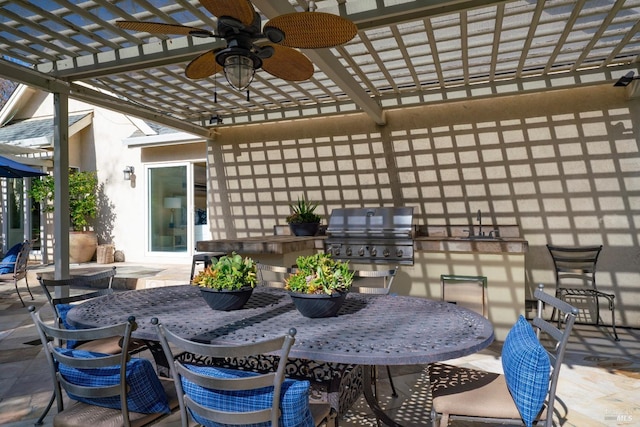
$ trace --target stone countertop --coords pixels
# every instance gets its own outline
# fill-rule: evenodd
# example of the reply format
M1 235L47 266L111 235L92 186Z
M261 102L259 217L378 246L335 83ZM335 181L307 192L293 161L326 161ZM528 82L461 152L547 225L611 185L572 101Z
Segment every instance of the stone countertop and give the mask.
M325 236L313 237L301 237L290 235L265 235L267 236L248 237L233 239L198 241L196 244L196 250L200 252L221 252L230 253L234 251L238 253L247 254L269 254L282 255L288 253L317 249L324 249L323 242Z
M480 253L506 253L523 254L528 251L528 241L521 237L519 226L512 224L499 225L485 224L481 228L477 225L433 225L417 227L414 243L414 250L418 252L422 251L433 252L457 252ZM473 235L495 233L501 237L492 239L488 238L473 239L467 238L471 230Z
M528 251L528 241L521 238L507 238L480 240L472 240L458 237L423 236L414 238L414 251L419 252L459 252L482 253L502 253L523 254Z
M196 249L201 252L222 252L229 253L233 251L244 254L269 254L280 255L308 250L324 250L324 243L325 236L303 237L288 235L268 235L266 236L248 237L244 238L202 241L197 242ZM437 236L419 236L414 239L414 249L417 253L422 251L433 252L466 252L489 253L508 253L523 254L528 251L528 241L518 237L504 237L499 239L485 240L471 240L459 237Z

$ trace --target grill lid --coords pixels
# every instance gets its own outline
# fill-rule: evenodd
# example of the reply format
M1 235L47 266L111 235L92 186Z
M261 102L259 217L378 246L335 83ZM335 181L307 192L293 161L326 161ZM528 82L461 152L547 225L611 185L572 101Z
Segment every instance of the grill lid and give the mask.
M412 232L413 207L377 207L375 208L351 208L333 209L330 216L326 232L328 236L339 237L339 236L350 237L366 237L370 236L381 237L389 236L391 238L397 236L405 236L410 237Z

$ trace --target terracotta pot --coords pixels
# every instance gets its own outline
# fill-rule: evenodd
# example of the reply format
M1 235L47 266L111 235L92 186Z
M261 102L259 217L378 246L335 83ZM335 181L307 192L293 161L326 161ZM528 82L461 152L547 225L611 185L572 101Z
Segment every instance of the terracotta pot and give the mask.
M291 292L290 295L297 309L303 316L311 318L320 318L336 316L347 296L347 292L335 293L331 295L323 294L304 294Z
M218 290L200 287L201 293L202 296L210 307L215 310L226 311L236 310L243 307L252 295L253 288L248 287L238 290Z
M92 231L73 231L69 233L69 263L85 263L91 261L96 253L98 242L96 233Z

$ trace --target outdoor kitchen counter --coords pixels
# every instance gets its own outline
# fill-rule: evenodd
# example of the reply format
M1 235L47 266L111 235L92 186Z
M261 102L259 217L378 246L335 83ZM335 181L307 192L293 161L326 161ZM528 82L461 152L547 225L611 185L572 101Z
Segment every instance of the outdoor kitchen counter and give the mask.
M417 252L425 251L430 252L462 252L485 253L504 253L523 254L528 251L528 241L521 238L506 238L487 240L474 240L456 237L421 237L414 238L414 250Z
M302 237L287 235L267 235L263 236L218 240L198 241L195 248L200 252L223 252L230 253L234 251L243 254L262 254L283 255L289 253L297 253L316 250L324 250L324 236L308 237ZM521 238L515 237L508 237L492 240L471 240L459 237L437 236L419 236L414 239L414 247L416 252L467 252L490 253L506 253L523 254L528 251L528 241Z
M287 253L304 251L318 249L323 249L323 241L324 237L301 237L290 235L265 235L267 236L247 237L232 239L198 241L196 244L196 250L200 252L223 252L230 253L234 251L238 253L249 254L271 254L282 255Z

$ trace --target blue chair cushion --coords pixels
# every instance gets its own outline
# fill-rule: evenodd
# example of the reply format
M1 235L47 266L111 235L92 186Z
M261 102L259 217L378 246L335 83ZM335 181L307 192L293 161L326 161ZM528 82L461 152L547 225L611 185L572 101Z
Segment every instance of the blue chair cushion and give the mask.
M127 382L129 389L127 393L127 402L129 411L141 413L170 413L167 395L149 360L137 358L133 358L127 364L126 370ZM119 383L120 377L120 369L118 365L92 369L79 369L62 364L58 365L60 374L68 381L77 385L86 386L114 385ZM69 394L71 399L98 406L116 409L121 409L119 396L103 398L87 398ZM62 349L58 348L57 351L65 355L82 358L91 358L108 356L104 354L80 350Z
M181 382L184 392L196 402L206 407L223 411L251 411L264 409L271 406L273 395L273 387L268 387L246 391L224 391L205 388L188 380L183 377ZM304 381L285 379L281 389L281 416L279 422L279 427L314 427L314 423L309 406L309 381ZM218 378L238 378L259 375L252 372L206 366L186 365L187 369L200 374ZM190 411L194 420L206 427L225 427L228 425L213 422L203 418ZM270 422L250 424L244 427L270 427Z
M71 330L76 329L73 325L69 324L67 320L67 316L68 312L73 306L72 304L57 304L56 309L63 325L65 329ZM66 346L68 349L72 349L78 346L81 342L74 340L69 340L66 342Z
M550 373L550 360L548 354L537 338L531 326L525 318L521 315L516 323L509 332L505 340L502 352L502 364L507 385L521 416L527 427L531 427L541 409L548 392Z
M0 274L13 273L15 268L15 264L18 255L22 247L23 243L18 243L11 247L2 260L0 264Z

